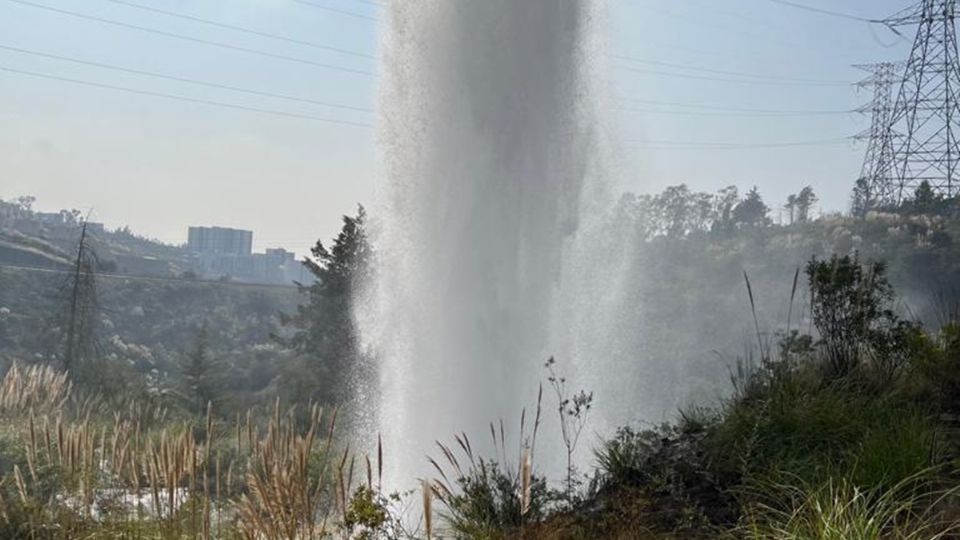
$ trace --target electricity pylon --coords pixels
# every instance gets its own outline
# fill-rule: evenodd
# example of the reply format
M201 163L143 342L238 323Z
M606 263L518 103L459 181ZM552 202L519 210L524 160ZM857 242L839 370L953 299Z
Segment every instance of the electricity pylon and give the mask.
M924 180L939 194L950 197L960 194L960 178L957 173L960 162L960 94L960 67L955 26L956 0L923 0L917 4L883 21L890 29L914 25L918 26L911 53L904 70L890 120L891 156L880 177L888 181L883 193L895 203L909 197Z
M855 139L868 141L867 147L858 184L865 191L860 195L865 198L860 202L864 205L863 212L878 205L885 205L893 203L895 199L890 176L894 144L893 132L891 128L891 120L893 112L893 87L900 82L900 72L903 68L903 62L885 62L881 63L853 66L871 73L868 77L857 83L858 88L872 89L873 95L871 102L857 110L872 117L869 129L855 136Z

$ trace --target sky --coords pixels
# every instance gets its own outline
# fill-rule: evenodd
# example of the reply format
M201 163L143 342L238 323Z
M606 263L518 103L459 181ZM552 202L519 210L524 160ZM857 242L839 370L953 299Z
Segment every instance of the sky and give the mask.
M285 247L301 254L318 239L335 236L343 215L372 200L380 176L375 141L378 30L383 8L372 0L0 0L0 199L33 194L41 211L78 208L110 227L128 226L139 234L173 244L185 243L188 225L220 225L254 230L254 248ZM871 93L852 84L866 75L852 65L903 59L909 54L912 27L903 39L879 25L814 11L820 9L872 19L883 18L912 4L904 0L609 0L606 25L612 118L620 143L616 173L623 189L648 193L683 182L698 190L715 191L727 185L758 186L772 208L779 206L788 194L810 184L821 197L821 211L843 210L861 166L864 144L844 139L867 128L870 119L850 111L869 101Z

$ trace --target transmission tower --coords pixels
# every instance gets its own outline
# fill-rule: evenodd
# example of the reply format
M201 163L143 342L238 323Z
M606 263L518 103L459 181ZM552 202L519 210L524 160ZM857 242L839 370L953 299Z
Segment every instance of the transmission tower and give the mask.
M857 83L858 88L872 89L873 95L872 101L857 111L862 113L871 115L871 123L869 129L855 136L855 139L869 141L861 170L860 178L866 189L864 204L868 208L880 204L891 204L895 199L890 178L894 141L891 120L893 112L893 87L901 81L899 73L903 68L903 62L884 62L882 63L853 66L871 73L868 77Z
M923 0L918 4L883 21L890 29L913 25L918 26L911 53L900 81L900 86L890 119L890 132L889 139L892 144L889 163L880 177L888 182L883 195L897 203L910 195L925 180L939 194L950 197L960 194L960 179L957 168L960 157L960 143L957 138L960 133L960 72L955 25L956 0Z

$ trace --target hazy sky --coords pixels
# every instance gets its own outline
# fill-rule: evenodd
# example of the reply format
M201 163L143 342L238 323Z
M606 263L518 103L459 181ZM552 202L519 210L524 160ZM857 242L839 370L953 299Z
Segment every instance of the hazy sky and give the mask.
M377 20L383 8L371 0L0 0L0 199L33 193L40 209L94 208L94 219L171 243L184 243L188 224L212 224L253 229L256 249L281 245L301 252L317 238L335 235L341 215L372 199L378 173L372 126L375 121ZM612 94L620 98L610 106L621 132L622 160L617 170L629 189L648 192L680 182L711 192L729 184L758 185L772 207L807 183L814 186L826 211L844 208L860 166L864 146L837 140L865 129L869 119L845 112L869 100L870 93L850 86L864 75L850 64L902 59L910 43L881 28L853 20L806 11L767 0L610 0L609 33ZM906 0L795 0L802 4L872 18L883 17L910 5ZM64 79L290 114L283 116L78 84ZM204 86L96 66L92 63L297 98L293 100ZM131 3L283 37L286 41L131 7ZM824 141L822 145L774 147L756 146ZM755 111L791 111L775 115Z

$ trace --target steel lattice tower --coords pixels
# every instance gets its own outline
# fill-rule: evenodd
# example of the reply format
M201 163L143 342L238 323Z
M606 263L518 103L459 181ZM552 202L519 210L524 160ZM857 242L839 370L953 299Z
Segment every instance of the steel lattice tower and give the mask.
M889 165L881 177L889 179L883 195L896 203L909 197L921 182L926 181L940 194L950 197L960 194L960 179L957 168L960 157L960 145L957 138L960 133L960 101L957 94L960 89L960 68L955 27L956 0L923 0L918 4L882 22L893 29L909 25L918 25L911 53L901 78L901 83L890 120L890 140L892 144Z
M894 142L891 120L893 112L893 86L902 82L899 74L903 67L903 63L886 62L874 64L853 66L871 73L868 77L856 84L860 88L870 88L873 92L873 98L871 102L857 111L871 116L870 128L854 137L859 140L867 140L868 144L859 178L865 181L868 188L868 203L871 207L876 204L888 204L894 201L894 195L889 187L893 184L890 177Z

